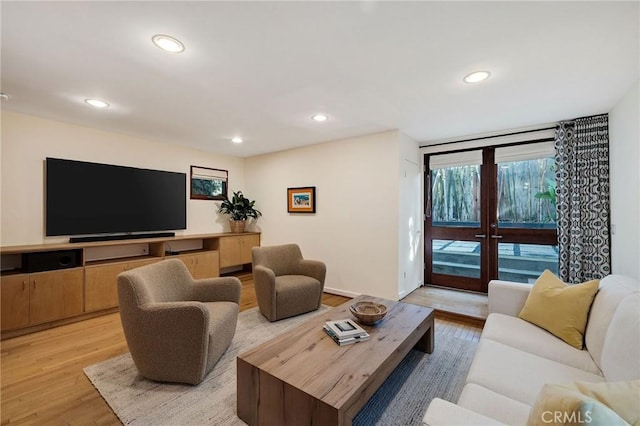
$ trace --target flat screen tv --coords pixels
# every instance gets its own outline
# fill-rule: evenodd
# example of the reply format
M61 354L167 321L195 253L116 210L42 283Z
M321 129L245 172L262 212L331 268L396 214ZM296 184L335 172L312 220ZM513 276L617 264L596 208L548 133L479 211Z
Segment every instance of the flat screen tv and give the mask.
M186 229L186 174L174 172L145 169L53 158L47 158L45 166L45 212L46 236L111 234L162 231Z

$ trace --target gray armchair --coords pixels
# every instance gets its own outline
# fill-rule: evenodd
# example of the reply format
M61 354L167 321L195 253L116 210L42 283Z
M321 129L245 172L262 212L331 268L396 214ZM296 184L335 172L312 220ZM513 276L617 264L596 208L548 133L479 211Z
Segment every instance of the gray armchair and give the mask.
M256 295L260 311L269 321L275 321L315 310L320 308L326 272L326 265L319 261L303 259L299 246L295 244L287 244L276 246L256 247L252 248L253 273Z
M199 384L215 365L231 343L236 329L241 288L241 282L234 277L194 280L183 262L178 259L170 259L121 273L118 277L118 291L120 314L127 343L136 366L141 375L151 380L195 384Z

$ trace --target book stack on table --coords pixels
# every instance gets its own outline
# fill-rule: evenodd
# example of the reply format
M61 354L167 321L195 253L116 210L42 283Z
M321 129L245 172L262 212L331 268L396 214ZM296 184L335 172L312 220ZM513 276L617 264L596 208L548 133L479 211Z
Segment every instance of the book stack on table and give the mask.
M348 319L343 320L326 322L322 329L338 344L341 346L368 340L370 336L367 332L352 320Z

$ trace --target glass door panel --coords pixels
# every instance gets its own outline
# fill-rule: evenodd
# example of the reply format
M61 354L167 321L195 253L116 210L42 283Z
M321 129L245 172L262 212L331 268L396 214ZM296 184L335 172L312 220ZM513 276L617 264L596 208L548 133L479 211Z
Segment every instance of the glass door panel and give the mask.
M556 274L558 266L556 219L555 175L552 143L539 143L496 148L488 147L481 150L430 156L425 156L425 164L429 165L425 175L425 283L473 291L487 292L489 280L494 279L527 282L534 280L547 268Z
M518 161L506 161L497 163L497 226L494 234L499 236L497 267L499 279L521 282L533 282L546 268L557 274L558 266L558 253L556 235L556 208L555 161L551 156L542 158L525 159Z
M506 162L498 164L497 188L498 196L498 222L500 227L538 229L556 229L555 163L553 157L533 160Z
M432 284L468 290L481 291L483 264L486 260L486 252L484 241L487 232L483 232L482 183L482 151L470 151L458 155L450 154L429 158L430 169L428 173L429 188L427 204L425 234L429 241L425 241L426 267L425 281Z
M530 283L534 282L546 268L557 275L558 269L558 250L557 245L545 245L513 243L498 243L498 279L503 280Z
M480 279L480 253L481 247L480 243L471 241L437 240L432 240L433 249L432 272L438 274L466 277Z
M435 169L431 171L432 192L432 210L431 214L433 227L434 226L480 227L480 164L475 164Z

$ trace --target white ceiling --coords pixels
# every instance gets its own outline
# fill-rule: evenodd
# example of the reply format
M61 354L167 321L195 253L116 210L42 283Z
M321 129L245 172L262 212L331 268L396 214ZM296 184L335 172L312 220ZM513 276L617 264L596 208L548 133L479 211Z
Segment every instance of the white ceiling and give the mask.
M2 2L1 91L11 96L1 108L160 141L183 144L218 153L244 157L397 128L419 142L538 124L609 111L640 76L639 39L640 15L639 2L246 2ZM175 36L187 46L183 54L164 53L150 42L157 33ZM493 76L485 82L471 86L461 80L466 73L488 69ZM110 102L111 108L99 111L82 103L85 98L99 98ZM330 120L321 124L309 119L315 112L327 112ZM246 142L236 145L228 140L239 134Z

